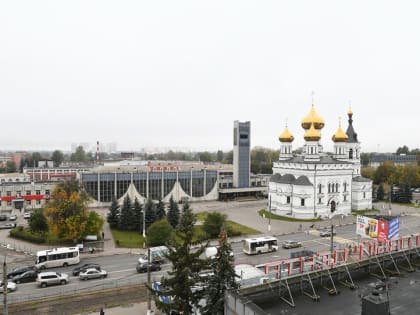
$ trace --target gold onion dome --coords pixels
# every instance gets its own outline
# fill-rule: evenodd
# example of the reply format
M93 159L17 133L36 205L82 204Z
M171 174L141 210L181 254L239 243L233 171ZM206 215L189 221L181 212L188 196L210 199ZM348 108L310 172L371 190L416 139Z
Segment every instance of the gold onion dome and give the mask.
M311 109L308 115L302 120L302 124L301 124L304 129L308 130L311 126L313 124L315 129L321 129L323 128L325 124L324 119L317 114L315 110L314 105L312 105Z
M319 141L321 137L320 133L319 131L315 129L314 124L311 124L310 128L305 132L304 139L307 141Z
M280 143L281 142L292 142L294 139L294 137L290 132L286 126L284 130L280 135L279 138Z
M348 116L352 116L353 114L351 107L349 107L348 114L347 112Z
M333 135L332 140L335 142L346 142L348 138L347 134L343 131L340 124L335 134Z

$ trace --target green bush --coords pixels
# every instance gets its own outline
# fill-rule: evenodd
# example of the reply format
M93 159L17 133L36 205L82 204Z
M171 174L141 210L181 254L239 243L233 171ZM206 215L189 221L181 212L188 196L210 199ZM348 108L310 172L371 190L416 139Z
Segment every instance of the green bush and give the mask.
M41 244L46 242L46 238L45 235L37 234L31 232L28 228L24 228L20 226L16 228L15 228L10 231L10 236L14 238L28 241L34 243Z

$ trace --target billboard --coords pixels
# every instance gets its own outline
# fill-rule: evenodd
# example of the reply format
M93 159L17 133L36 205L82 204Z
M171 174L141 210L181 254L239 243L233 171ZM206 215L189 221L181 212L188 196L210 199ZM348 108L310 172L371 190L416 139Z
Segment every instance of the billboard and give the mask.
M356 234L361 236L369 238L376 238L380 242L384 242L391 239L399 236L400 217L377 217L378 219L372 217L362 216L357 216L356 225Z
M356 234L362 236L362 237L377 238L378 234L378 220L376 219L365 216L361 216L359 215L357 216L356 225Z

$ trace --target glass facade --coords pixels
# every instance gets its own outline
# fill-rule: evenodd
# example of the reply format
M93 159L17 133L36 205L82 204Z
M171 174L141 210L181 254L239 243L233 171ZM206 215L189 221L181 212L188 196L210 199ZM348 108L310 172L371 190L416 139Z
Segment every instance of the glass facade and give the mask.
M173 191L178 179L179 184L184 192L191 197L203 197L210 193L217 183L218 175L218 171L211 171L198 170L196 171L166 171L123 173L99 173L99 178L97 173L86 173L81 175L82 184L89 195L94 199L101 202L111 202L116 191L116 199L121 198L127 191L132 182L137 191L141 196L145 197L149 196L154 200L162 199L166 197ZM176 195L182 192L175 191ZM98 183L100 190L98 196ZM175 200L180 197L174 196Z

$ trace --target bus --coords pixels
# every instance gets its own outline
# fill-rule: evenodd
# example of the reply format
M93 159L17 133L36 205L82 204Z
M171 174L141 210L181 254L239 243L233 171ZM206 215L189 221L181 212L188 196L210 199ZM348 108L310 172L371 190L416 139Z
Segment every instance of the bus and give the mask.
M273 252L277 250L278 250L277 238L270 236L263 236L265 237L251 238L243 240L243 249L244 253L248 254L248 255L265 253L266 252Z
M55 267L61 267L61 266L65 267L69 265L77 264L80 262L79 249L78 247L65 247L61 248L55 248L47 250L38 251L36 255L36 261L35 265L37 269L43 269Z

